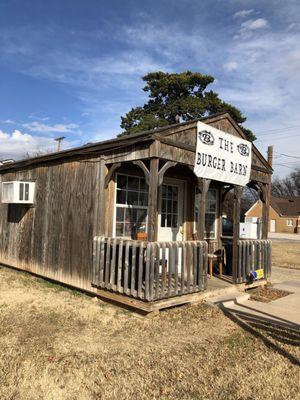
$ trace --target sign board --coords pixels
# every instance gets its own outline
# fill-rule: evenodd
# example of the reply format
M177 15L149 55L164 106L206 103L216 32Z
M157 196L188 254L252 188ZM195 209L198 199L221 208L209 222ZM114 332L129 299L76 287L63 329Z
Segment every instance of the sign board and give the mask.
M252 153L252 146L251 142L222 131L211 126L198 121L197 126L197 140L194 172L196 176L228 183L245 186L250 180Z

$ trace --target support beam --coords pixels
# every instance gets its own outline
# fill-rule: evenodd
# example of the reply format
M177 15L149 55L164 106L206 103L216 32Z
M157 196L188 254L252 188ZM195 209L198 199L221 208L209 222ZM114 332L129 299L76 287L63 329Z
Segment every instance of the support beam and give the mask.
M149 186L150 177L150 173L148 169L142 160L139 160L131 162L135 165L139 166L142 170L144 173L146 182Z
M233 242L232 247L233 245L232 252L232 267L233 281L234 283L238 283L238 276L237 272L238 262L238 245L240 226L241 199L244 187L236 185L234 187L234 192L233 215Z
M150 160L150 176L149 183L148 206L148 213L147 236L147 241L157 241L157 235L158 213L158 178L159 158L154 158Z
M121 163L113 163L106 175L105 180L104 186L106 190L106 188L107 188L110 181L114 173L121 165Z
M164 175L165 173L168 169L177 165L177 162L167 161L160 170L158 175L158 185L161 186L163 182Z
M206 196L211 180L203 178L197 178L197 184L199 192L198 214L197 229L197 239L200 240L204 240L205 232L205 212Z
M264 184L262 189L263 193L262 208L262 239L267 239L268 237L269 223L269 218L270 198L270 184Z

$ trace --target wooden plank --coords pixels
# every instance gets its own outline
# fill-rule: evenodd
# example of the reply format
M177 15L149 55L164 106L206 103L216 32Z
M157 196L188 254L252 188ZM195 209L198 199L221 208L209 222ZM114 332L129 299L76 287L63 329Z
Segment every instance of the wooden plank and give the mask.
M149 301L153 298L153 286L150 290L150 270L154 268L155 258L153 254L153 244L151 243L147 243L146 254L146 260L145 279L145 299Z
M99 276L98 274L97 279L98 283L97 286L101 286L101 283L103 286L104 276L105 257L105 253L106 243L105 238L101 237L103 238L98 238L98 241L100 249L100 257L99 270Z
M143 281L144 263L144 243L145 242L141 241L139 247L139 252L138 271L138 289L137 287L138 292L138 296L139 298L143 298L143 290L142 285Z
M186 263L187 279L187 283L186 287L187 289L187 293L190 293L191 287L191 246L189 242L187 242L185 243L186 253Z
M112 242L112 258L110 264L110 281L109 288L113 290L116 290L115 279L116 258L117 250L117 246L118 242L117 239L113 239Z
M131 273L131 277L130 294L135 297L136 297L135 283L136 267L136 258L137 246L136 241L134 241L132 247L132 256Z
M156 242L155 245L153 245L152 257L153 261L153 266L151 263L151 268L154 268L155 274L155 299L157 299L159 298L161 293L160 290L161 289L160 276L162 277L162 274L160 274L160 262L159 264L160 256L160 244Z
M182 294L185 293L186 293L186 285L185 283L187 275L187 265L186 261L187 261L186 251L186 247L184 241L182 244L182 268L183 272L182 277L182 285L181 283Z
M110 287L110 266L111 248L111 241L112 241L109 237L107 240L106 262L105 265L105 274L104 272L105 278L105 285L104 285L106 289L109 289Z
M170 297L172 293L172 271L174 271L175 267L175 262L174 258L172 242L168 242L167 246L169 250L169 254L168 271L168 297Z
M242 253L243 245L240 240L239 242L238 240L238 268L237 275L238 282L242 282Z
M117 291L121 293L123 293L122 280L122 275L123 257L122 259L123 253L123 241L122 238L119 242L118 256L117 271Z
M177 243L175 245L174 243L175 252L174 256L175 260L174 259L175 264L174 275L175 273L174 282L174 294L177 295L178 295L178 267L179 251L179 247Z
M166 251L166 244L164 241L161 245L161 255L162 253L161 260L161 267L162 271L161 276L161 296L159 297L165 297L166 283L166 272L167 268Z
M129 272L129 263L130 243L129 241L126 241L125 250L124 271L124 292L125 294L129 294L128 288L129 278L128 276Z
M149 247L151 250L151 252L149 256L151 258L149 276L148 274L149 283L150 299L152 300L154 296L154 275L155 257L155 243L151 243L149 246Z

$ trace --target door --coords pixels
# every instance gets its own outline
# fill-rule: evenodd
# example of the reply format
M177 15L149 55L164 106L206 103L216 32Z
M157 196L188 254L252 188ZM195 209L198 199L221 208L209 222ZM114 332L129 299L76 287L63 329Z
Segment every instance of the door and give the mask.
M270 232L272 233L276 232L276 220L271 219L270 222Z
M158 234L158 241L179 241L183 240L183 226L184 196L183 197L184 189L184 182L179 180L171 179L165 179L161 187L159 195Z

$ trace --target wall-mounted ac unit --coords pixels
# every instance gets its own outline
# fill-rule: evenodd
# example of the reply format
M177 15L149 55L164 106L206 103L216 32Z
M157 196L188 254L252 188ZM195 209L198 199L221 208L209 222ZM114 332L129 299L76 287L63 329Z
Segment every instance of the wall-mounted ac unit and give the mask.
M9 182L2 182L2 203L25 204L33 204L34 200L34 194L35 184L34 182L16 181Z

